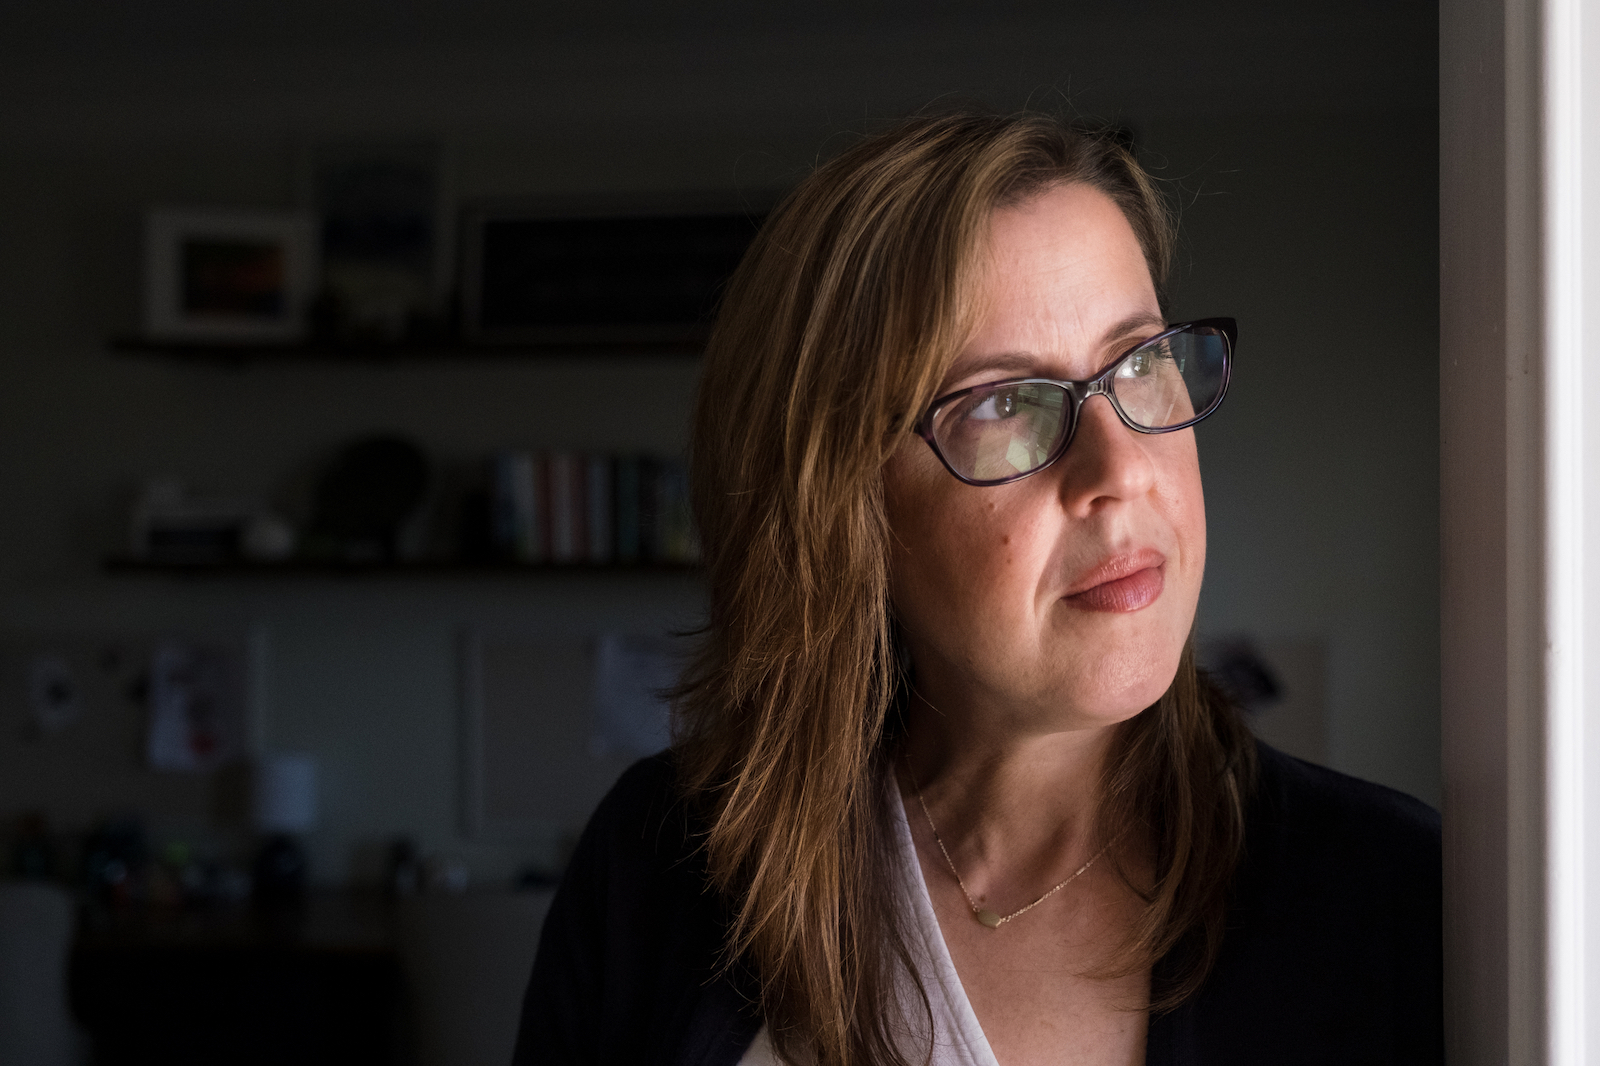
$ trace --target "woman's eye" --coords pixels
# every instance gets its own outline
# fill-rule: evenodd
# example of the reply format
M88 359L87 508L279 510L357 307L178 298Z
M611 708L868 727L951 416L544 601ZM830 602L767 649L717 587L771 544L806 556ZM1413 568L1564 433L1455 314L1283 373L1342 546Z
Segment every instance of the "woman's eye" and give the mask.
M1015 392L1007 390L989 394L971 408L966 416L970 419L984 421L996 421L1013 417L1017 412L1019 405Z
M1154 372L1156 360L1154 352L1140 351L1131 354L1124 362L1118 373L1119 377L1130 378L1147 376Z

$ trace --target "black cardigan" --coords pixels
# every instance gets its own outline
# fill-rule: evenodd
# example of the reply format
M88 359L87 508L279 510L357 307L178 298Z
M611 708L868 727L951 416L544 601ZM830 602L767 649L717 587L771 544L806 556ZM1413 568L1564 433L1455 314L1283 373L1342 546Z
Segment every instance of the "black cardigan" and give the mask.
M1363 1064L1422 1066L1443 1062L1440 827L1437 812L1409 796L1300 761L1261 745L1259 782L1247 814L1246 856L1237 874L1222 953L1201 991L1174 1011L1151 1018L1145 1061L1153 1066ZM718 972L717 959L727 921L724 903L707 888L694 817L676 793L671 756L662 754L632 766L602 802L586 829L547 916L525 1001L514 1064L736 1064L762 1024L751 975L743 971Z

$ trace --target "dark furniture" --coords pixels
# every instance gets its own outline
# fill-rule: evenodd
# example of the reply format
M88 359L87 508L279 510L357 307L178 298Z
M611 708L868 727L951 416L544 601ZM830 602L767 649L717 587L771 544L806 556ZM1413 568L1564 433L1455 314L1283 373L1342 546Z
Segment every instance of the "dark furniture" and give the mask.
M316 893L298 908L267 913L244 906L200 911L148 908L113 914L86 912L72 956L70 981L73 1010L93 1038L95 1066L197 1066L214 1063L385 1066L402 1060L401 970L394 946L391 907L380 895Z

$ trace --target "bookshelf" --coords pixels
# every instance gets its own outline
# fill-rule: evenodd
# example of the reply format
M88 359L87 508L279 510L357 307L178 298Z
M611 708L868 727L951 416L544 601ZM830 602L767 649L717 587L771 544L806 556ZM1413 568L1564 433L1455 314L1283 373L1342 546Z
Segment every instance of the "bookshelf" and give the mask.
M576 340L517 343L475 343L447 340L436 341L358 344L311 341L294 344L256 343L205 343L158 341L135 337L114 338L108 345L114 354L125 357L169 359L184 362L218 365L320 363L383 365L412 362L489 361L559 357L627 357L650 356L686 358L698 357L703 351L705 337L698 334L675 339L629 342L610 340Z
M401 577L482 577L618 574L693 575L703 571L699 563L649 561L596 563L585 562L563 563L474 562L430 559L377 562L324 561L295 559L278 562L227 561L223 562L170 562L115 555L105 558L102 569L114 576L165 576L190 578Z

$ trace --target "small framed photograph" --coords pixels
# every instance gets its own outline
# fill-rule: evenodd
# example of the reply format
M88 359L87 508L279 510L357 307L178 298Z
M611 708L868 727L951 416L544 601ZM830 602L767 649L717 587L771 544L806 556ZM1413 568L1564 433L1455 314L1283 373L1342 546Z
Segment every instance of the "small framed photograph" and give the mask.
M298 211L227 209L156 209L147 214L145 237L145 332L151 340L226 343L294 343L306 337L308 310L317 287L316 222L312 214Z

